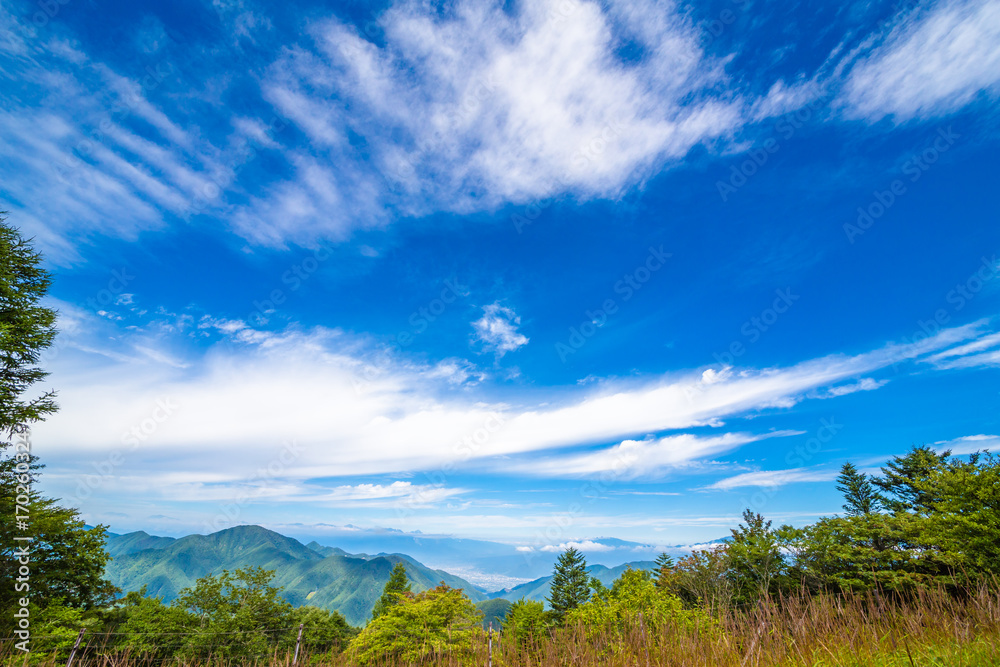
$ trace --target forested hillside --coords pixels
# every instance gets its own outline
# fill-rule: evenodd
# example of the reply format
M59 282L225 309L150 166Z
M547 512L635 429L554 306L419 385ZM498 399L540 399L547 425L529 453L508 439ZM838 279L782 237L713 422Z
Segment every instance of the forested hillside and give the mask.
M351 556L338 549L316 545L311 548L293 539L258 526L238 526L205 536L191 535L178 539L150 536L141 532L109 537L107 548L112 557L106 569L108 580L125 592L141 590L145 585L147 595L162 598L166 603L174 600L182 589L193 586L201 576L256 566L275 571L273 583L281 590L281 596L296 607L306 604L342 613L351 625L364 625L395 564L404 562L415 592L425 590L444 582L451 587L460 588L475 602L487 598L467 581L443 571L431 569L404 555L398 554Z

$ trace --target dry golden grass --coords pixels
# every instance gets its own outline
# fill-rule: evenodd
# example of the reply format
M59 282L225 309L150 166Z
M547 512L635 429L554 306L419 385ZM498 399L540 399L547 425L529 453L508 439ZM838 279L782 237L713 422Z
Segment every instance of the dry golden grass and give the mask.
M973 667L1000 666L1000 593L983 588L968 596L954 597L942 591L923 591L907 602L869 595L846 598L824 596L783 598L744 609L715 611L719 627L682 630L668 626L652 633L639 617L625 627L587 639L583 628L565 628L530 645L516 645L508 638L494 635L492 661L498 667L641 667L659 665L674 667ZM73 667L140 667L156 664L170 664L180 667L185 663L151 663L93 650ZM487 665L489 655L485 641L466 655L438 655L424 664L437 666ZM351 667L350 657L342 654L302 656L299 666ZM259 667L291 667L291 655L271 655L252 662ZM224 667L220 661L201 661L188 667ZM64 662L51 658L39 664L49 667L63 667ZM21 664L21 660L8 654L6 664ZM388 658L385 666L401 664Z

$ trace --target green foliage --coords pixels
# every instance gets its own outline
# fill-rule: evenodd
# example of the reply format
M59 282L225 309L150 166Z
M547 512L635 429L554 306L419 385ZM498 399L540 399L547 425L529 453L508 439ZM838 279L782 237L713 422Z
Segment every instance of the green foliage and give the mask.
M908 512L917 513L926 513L933 510L933 505L937 498L928 482L932 476L946 470L949 464L950 451L938 453L928 446L913 447L905 456L896 456L881 469L883 475L872 480L887 495L882 498L882 505L892 513Z
M500 630L504 623L506 617L513 604L508 600L501 598L495 598L478 603L476 606L483 614L482 627L487 630L492 622L493 630Z
M765 520L762 515L748 509L743 512L743 523L731 531L732 539L726 549L728 571L727 575L732 583L733 594L737 603L751 603L777 592L780 577L784 574L785 565L778 541L778 536L771 529L771 522Z
M852 463L847 462L842 465L840 474L837 479L837 489L844 495L845 501L843 508L849 516L869 515L879 509L879 496L867 475L858 471Z
M44 379L48 374L37 366L41 351L50 346L56 337L55 312L38 304L46 294L51 283L51 277L41 266L41 255L34 250L30 240L25 240L17 229L5 223L5 219L0 211L0 434L10 434L56 410L54 391L47 391L34 398L25 400L23 396L33 384Z
M150 594L170 603L182 589L194 586L197 578L215 572L258 566L275 571L273 585L281 590L283 598L294 606L308 605L339 611L351 625L362 626L368 621L395 564L403 560L397 556L355 557L331 549L326 553L321 553L293 539L260 527L237 526L207 535L191 535L175 540L151 537L143 533L111 537L108 548L116 555L106 568L107 578L124 590L137 590L146 584ZM466 590L473 601L481 601L486 597L461 578L409 561L404 561L407 579L415 592L432 588L442 580L450 586Z
M29 596L33 605L43 609L49 606L87 611L109 603L117 590L103 578L104 567L109 558L105 550L106 530L103 525L88 530L75 509L60 507L55 500L41 496L34 488L42 467L35 456L21 457L16 455L0 458L0 609L16 609L19 598ZM15 505L19 496L27 502L29 531L18 530L15 520ZM25 545L29 547L30 580L18 582L18 559L24 557L16 550ZM8 637L13 627L11 615L5 614L0 619L0 633ZM32 542L16 542L13 537L27 534L33 538Z
M286 649L293 649L300 624L303 628L303 646L311 653L338 653L344 650L352 639L359 634L360 629L350 626L339 612L327 610L312 606L302 606L291 611L288 621L292 630L286 634L283 644Z
M543 602L521 598L512 605L507 613L503 627L504 634L510 637L518 645L535 645L544 638L549 637L549 631L554 622L552 614L546 611Z
M472 651L473 642L482 642L481 614L461 589L453 589L442 583L439 587L415 595L406 594L379 616L373 619L351 643L349 649L354 659L362 665L391 661L395 664L417 662L445 655L460 661Z
M185 653L190 653L188 637L183 633L196 632L200 624L200 619L186 610L173 606L166 605L158 598L145 597L145 588L139 592L130 592L120 601L119 612L120 621L116 628L122 638L118 649L145 660L166 660Z
M1000 575L1000 457L988 452L985 456L975 455L967 462L952 462L946 467L939 467L922 482L915 484L916 490L922 493L932 509L923 526L926 541L934 545L941 553L950 554L955 560L950 563L964 576Z
M804 582L811 590L825 589L840 592L859 592L878 587L883 590L906 591L920 586L943 583L938 577L948 572L947 555L924 543L926 519L909 515L870 514L872 515L825 518L802 529L782 528L781 532L793 557L792 580Z
M656 576L655 582L658 589L664 592L674 592L676 588L676 574L674 570L675 563L673 558L669 555L665 553L660 553L655 560L656 568L655 572Z
M214 655L228 658L237 657L245 658L267 654L281 631L289 626L292 607L280 597L278 589L269 584L275 572L252 566L232 573L225 571L218 575L209 575L198 580L193 588L185 589L173 603L174 607L188 613L196 619L199 633L190 638L184 650L189 655Z
M691 555L680 559L674 568L677 594L689 605L703 605L716 609L728 606L733 599L733 588L731 579L728 575L729 561L726 547L721 545L711 549L694 551Z
M58 660L65 660L76 641L80 629L85 628L89 632L101 630L101 620L96 610L85 611L78 607L67 606L59 599L47 599L44 606L30 605L32 639L30 643L31 652L28 661L33 664L40 663L53 656Z
M675 630L697 629L711 631L716 625L710 616L699 610L685 609L682 600L676 596L657 589L650 571L627 569L613 584L607 595L593 597L586 603L566 613L566 623L570 626L582 626L590 639L601 638L613 651L618 652L625 649L627 645L626 638L639 634L650 647L655 646L660 639L660 630L668 625Z
M400 600L406 593L411 592L411 587L408 581L405 567L402 563L398 563L394 566L389 580L384 587L382 595L375 605L372 612L372 619L378 618L394 605L398 604Z
M557 624L562 624L567 612L586 602L590 595L590 579L586 569L586 562L584 556L574 548L570 548L560 555L554 569L550 596L547 600L550 606L555 620Z

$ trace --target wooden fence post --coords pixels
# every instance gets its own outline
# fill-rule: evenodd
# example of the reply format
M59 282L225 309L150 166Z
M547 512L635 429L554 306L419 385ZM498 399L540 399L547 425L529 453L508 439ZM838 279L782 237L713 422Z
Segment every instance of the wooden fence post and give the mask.
M78 635L75 643L72 649L65 667L71 667L75 656L75 654L79 647L85 632L85 628L81 628Z
M295 667L299 656L301 642L303 631L304 623L300 623L296 644L292 665Z
M492 667L492 635L493 631L492 622L491 620L489 624L488 639L488 667Z

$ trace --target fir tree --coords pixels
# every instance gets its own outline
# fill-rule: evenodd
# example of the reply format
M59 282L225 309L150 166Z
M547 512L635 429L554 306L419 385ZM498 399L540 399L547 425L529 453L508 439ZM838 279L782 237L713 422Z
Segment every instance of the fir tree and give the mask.
M851 463L843 463L840 474L837 479L837 489L844 495L845 503L842 507L849 516L864 516L869 515L877 511L879 507L879 497L867 475L861 472Z
M37 366L40 359L40 352L51 345L56 335L55 322L56 312L40 305L40 301L46 294L51 283L51 276L41 267L41 256L33 248L30 240L24 239L16 228L6 224L0 212L0 431L10 434L56 410L53 391L49 391L27 401L23 396L33 384L44 379L48 374Z
M660 553L655 560L656 566L656 588L661 591L670 591L673 585L674 579L674 561L672 557L665 553Z
M372 617L373 620L383 614L390 608L398 603L400 598L407 593L411 592L411 586L407 578L405 566L401 563L397 563L393 569L389 580L385 586L382 595L373 608Z
M564 620L566 613L587 601L590 595L589 577L586 570L586 564L584 556L574 548L570 548L560 556L554 569L550 597L546 599L550 606L555 620L561 625Z
M928 480L937 473L941 473L949 469L950 449L940 454L927 445L913 448L905 456L896 456L885 466L881 468L882 477L873 478L873 483L889 495L881 499L882 504L890 511L896 513L904 512L925 513L932 511L937 497L928 487Z

